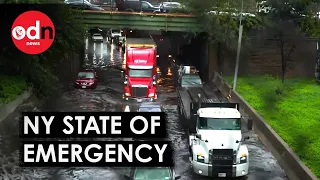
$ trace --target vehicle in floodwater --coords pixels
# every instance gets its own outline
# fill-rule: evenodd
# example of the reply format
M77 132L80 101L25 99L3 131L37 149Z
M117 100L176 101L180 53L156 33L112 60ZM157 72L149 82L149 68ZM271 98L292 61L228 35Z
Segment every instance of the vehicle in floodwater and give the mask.
M151 102L146 103L144 102L140 104L133 104L135 103L129 104L124 104L122 107L122 112L153 112L163 112L163 108L161 104Z
M174 170L172 168L168 167L137 167L135 168L131 168L129 176L125 176L125 179L128 180L177 180L181 178L181 176L176 175Z
M98 83L98 77L96 71L93 69L86 69L79 72L77 78L74 83L74 87L76 88L89 89L93 89L97 87Z
M249 166L249 154L247 146L241 143L250 137L242 137L241 126L241 115L239 111L239 105L235 103L230 103L218 92L213 93L213 88L209 87L207 88L201 81L196 69L190 66L180 66L179 70L175 77L177 78L179 83L177 88L178 98L178 113L185 123L188 130L189 141L190 161L194 173L199 175L218 178L225 178L246 176L248 174ZM252 123L248 123L248 129L252 130Z
M142 103L139 107L138 112L163 112L162 106L159 104L158 104Z
M156 61L157 47L152 38L126 38L126 57L124 86L124 90L123 99L127 100L131 99L135 99L139 102L146 101L155 101L157 98L156 88L157 82L157 72Z

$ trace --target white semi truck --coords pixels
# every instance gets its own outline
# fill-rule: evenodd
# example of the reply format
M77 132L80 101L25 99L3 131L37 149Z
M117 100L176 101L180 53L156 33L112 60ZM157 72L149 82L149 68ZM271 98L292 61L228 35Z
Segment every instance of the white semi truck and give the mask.
M180 116L189 132L189 140L190 160L194 173L205 176L223 178L246 176L248 174L249 164L249 153L246 145L242 144L242 142L250 137L242 137L241 124L241 115L239 111L239 105L236 103L229 103L215 87L207 86L201 82L199 75L195 71L191 72L189 67L183 67L184 71L179 75L175 76L179 79L177 90L179 97L178 109ZM252 130L252 123L250 120L247 129Z

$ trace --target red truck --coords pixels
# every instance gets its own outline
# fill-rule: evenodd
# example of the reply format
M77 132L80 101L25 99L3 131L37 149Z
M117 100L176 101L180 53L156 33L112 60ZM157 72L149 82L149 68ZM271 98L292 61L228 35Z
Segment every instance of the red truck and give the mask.
M155 43L152 38L126 38L126 57L125 70L124 91L123 98L126 100L132 99L136 99L139 101L146 100L153 101L157 99L156 89L157 75L156 59L157 51L156 52L157 47Z

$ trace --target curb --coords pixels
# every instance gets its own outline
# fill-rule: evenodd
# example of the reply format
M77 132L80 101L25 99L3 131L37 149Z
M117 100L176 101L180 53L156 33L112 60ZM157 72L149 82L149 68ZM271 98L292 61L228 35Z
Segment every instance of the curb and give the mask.
M212 81L217 87L225 97L230 97L229 102L235 102L239 103L240 109L244 111L251 118L253 122L253 130L258 136L261 141L265 146L274 156L278 161L290 180L319 180L311 171L299 158L289 146L282 139L262 117L249 105L249 103L230 87L216 71L214 77Z
M27 99L31 96L31 89L29 89L16 97L16 99L7 104L0 104L0 122L5 119L10 114L21 104Z

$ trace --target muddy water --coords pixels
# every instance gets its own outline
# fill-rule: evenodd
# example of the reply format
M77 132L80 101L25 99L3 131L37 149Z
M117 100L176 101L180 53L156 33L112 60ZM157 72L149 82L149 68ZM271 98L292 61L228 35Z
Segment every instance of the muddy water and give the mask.
M0 123L0 179L25 180L43 180L47 179L58 180L118 180L122 179L122 175L128 173L128 168L113 168L109 167L89 168L18 168L18 164L19 151L18 125L19 112L24 111L117 111L121 110L122 104L122 94L123 88L120 71L111 67L120 67L123 62L123 54L120 48L112 44L106 43L92 43L88 42L86 50L87 63L95 66L99 68L100 85L94 90L84 90L71 88L58 97L50 99L41 106L37 106L37 101L31 98L29 101L21 105L16 112L12 114L5 120ZM187 143L187 137L185 132L182 127L178 116L176 103L178 102L175 90L172 84L171 76L169 73L163 80L158 89L159 95L159 100L168 114L168 129L169 139L173 142L174 154L175 170L177 174L181 175L183 180L195 179L200 180L209 178L203 177L194 177L190 169L190 164L188 158L189 153ZM284 173L273 156L263 146L253 133L250 140L246 141L250 152L250 174L245 178L251 180L281 180L286 179ZM116 139L103 139L106 140L118 140Z

